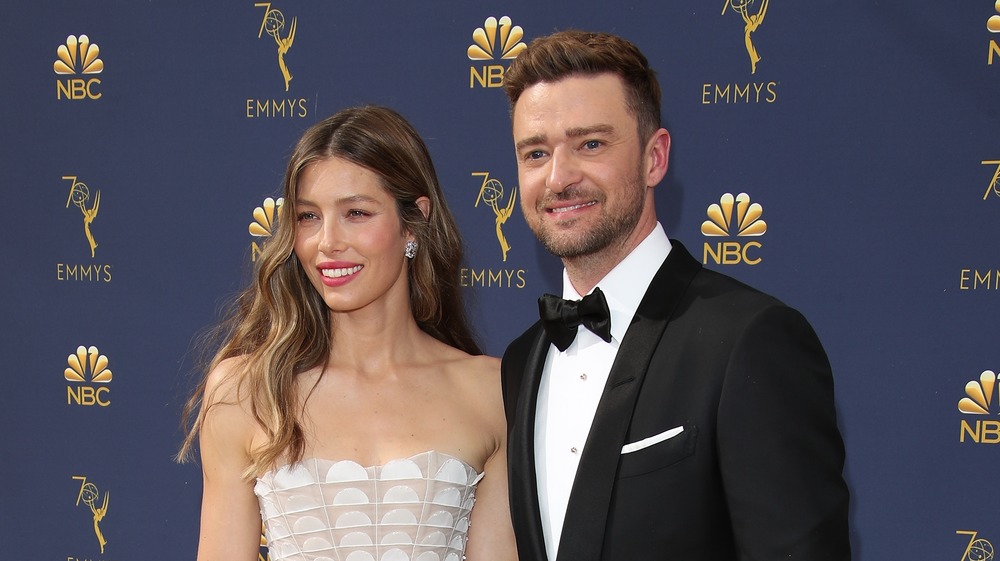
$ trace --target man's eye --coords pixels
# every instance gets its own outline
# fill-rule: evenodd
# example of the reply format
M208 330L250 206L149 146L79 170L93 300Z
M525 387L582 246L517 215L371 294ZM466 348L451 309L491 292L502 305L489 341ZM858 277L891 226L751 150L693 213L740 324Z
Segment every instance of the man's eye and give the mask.
M597 140L590 140L585 143L585 147L592 150L595 149L599 148L602 144L602 142Z

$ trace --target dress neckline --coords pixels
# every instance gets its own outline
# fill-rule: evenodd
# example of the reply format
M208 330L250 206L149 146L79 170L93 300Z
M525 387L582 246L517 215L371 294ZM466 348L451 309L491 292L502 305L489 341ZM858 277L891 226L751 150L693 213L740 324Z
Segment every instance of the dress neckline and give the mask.
M332 465L342 462L349 462L358 466L368 472L375 471L379 471L391 463L402 461L412 461L425 456L433 456L442 457L446 460L454 460L459 462L464 466L476 473L476 475L481 477L485 472L481 472L476 468L464 459L442 451L431 449L410 455L386 460L379 464L368 465L364 465L353 459L346 458L342 459L333 459L316 456L305 457L297 462L279 465L264 473L261 477L275 474L280 471L294 469L304 465L309 462L328 464Z

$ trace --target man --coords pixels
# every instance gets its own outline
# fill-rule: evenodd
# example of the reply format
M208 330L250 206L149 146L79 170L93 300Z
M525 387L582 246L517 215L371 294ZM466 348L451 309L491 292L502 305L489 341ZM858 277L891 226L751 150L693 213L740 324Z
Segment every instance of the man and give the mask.
M805 318L779 301L725 276L704 269L679 242L668 240L655 215L653 189L666 174L671 137L660 125L660 90L654 73L635 45L612 35L562 31L533 41L505 73L505 90L510 101L524 217L544 246L564 262L564 301L546 294L539 302L544 317L510 345L503 358L504 395L509 431L510 498L520 561L564 561L849 559L848 492L842 476L844 448L836 423L832 376L826 355Z

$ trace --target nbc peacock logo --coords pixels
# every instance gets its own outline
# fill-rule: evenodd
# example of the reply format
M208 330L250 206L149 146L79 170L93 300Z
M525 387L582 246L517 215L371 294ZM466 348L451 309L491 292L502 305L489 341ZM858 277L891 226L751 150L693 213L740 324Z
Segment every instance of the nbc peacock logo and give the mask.
M100 56L100 49L98 45L92 42L87 35L69 35L64 44L59 45L56 50L57 59L53 62L53 70L57 76L92 76L87 78L80 77L59 79L56 84L57 99L78 100L96 100L101 98L102 94L98 89L101 84L101 79L93 76L104 72L104 63Z
M468 47L467 52L468 58L473 61L493 61L498 58L502 60L512 60L527 48L526 44L522 41L525 33L520 26L514 25L510 17L502 16L499 20L492 16L486 19L482 27L477 27L472 34L473 44ZM485 64L478 68L474 66L470 67L470 79L469 84L470 90L478 85L484 88L497 88L503 85L504 66L497 64Z
M763 211L762 205L755 202L751 203L750 196L746 193L740 193L734 197L731 193L724 193L718 203L712 203L707 210L708 219L701 224L701 232L704 236L712 238L725 237L761 237L767 232L767 223L762 219ZM717 241L714 246L706 241L704 246L703 263L707 264L710 257L718 265L729 265L743 263L754 265L761 263L761 258L749 256L748 250L761 250L762 244L757 241Z
M73 405L106 407L110 405L110 390L108 384L113 380L113 374L109 367L109 359L95 346L86 347L82 345L77 348L75 353L68 355L67 360L68 365L64 371L64 379L70 383L67 387L67 405Z
M256 261L262 250L263 245L273 234L277 226L278 213L284 202L284 198L277 198L267 197L260 206L256 207L253 212L253 220L249 225L248 230L251 236L255 238L251 243L251 256L253 261Z
M994 7L994 13L986 20L986 28L992 35L1000 34L1000 0L996 0ZM1000 44L995 40L991 38L988 43L987 64L992 66L995 55L1000 55Z
M974 422L970 424L969 419L963 418L960 423L960 442L965 443L967 437L972 442L983 444L995 444L1000 443L1000 420L981 417L997 413L998 409L995 403L995 396L997 384L997 374L991 370L984 370L977 379L970 380L965 386L965 396L958 401L958 410L965 415L971 415Z

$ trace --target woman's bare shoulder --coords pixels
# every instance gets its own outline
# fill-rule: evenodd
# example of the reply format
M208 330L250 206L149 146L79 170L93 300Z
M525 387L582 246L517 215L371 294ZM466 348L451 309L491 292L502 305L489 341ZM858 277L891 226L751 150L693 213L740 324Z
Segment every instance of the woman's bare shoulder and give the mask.
M221 404L238 405L245 406L248 402L247 388L245 383L246 375L246 356L238 356L224 359L208 372L206 379L203 401L206 406Z
M465 365L472 373L484 376L498 376L500 371L500 358L484 355L467 355L466 363Z
M206 450L223 454L238 459L242 466L247 460L253 441L260 429L253 414L249 386L246 382L247 374L245 357L235 357L220 361L207 375L203 399L203 413L200 439L204 462Z
M500 362L498 358L485 355L472 355L453 347L443 345L444 351L437 354L438 367L454 375L475 378L490 378L494 376L499 376Z
M485 355L465 355L461 358L452 362L446 366L453 380L457 381L461 386L465 387L469 397L479 403L480 407L492 408L501 402L500 359Z

